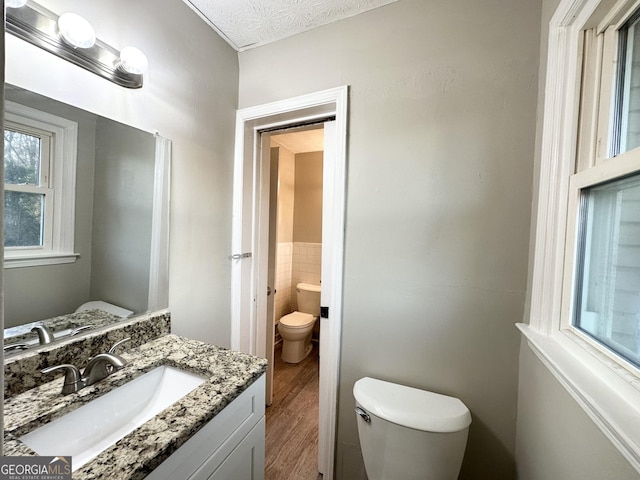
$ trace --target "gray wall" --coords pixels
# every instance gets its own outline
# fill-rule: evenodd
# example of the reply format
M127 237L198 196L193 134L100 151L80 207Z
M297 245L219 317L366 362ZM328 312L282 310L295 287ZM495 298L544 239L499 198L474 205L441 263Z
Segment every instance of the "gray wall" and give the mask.
M151 237L154 183L148 179L154 179L155 157L155 139L153 135L100 117L96 131L96 178L94 190L94 201L90 300L103 300L137 312L146 312L148 304Z
M4 291L5 326L10 327L75 311L78 306L89 299L89 287L91 268L91 230L93 199L96 123L96 116L83 111L27 92L7 89L6 99L78 122L78 139L76 205L76 218L75 249L80 255L75 263L70 264L4 269L5 278Z
M238 62L236 52L181 1L162 2L162 7L154 0L111 0L107 2L83 2L76 0L39 0L40 4L55 12L73 11L90 20L100 39L118 48L131 44L146 52L150 65L141 90L130 90L115 85L8 35L6 41L7 52L6 81L149 132L157 131L163 136L172 140L170 271L170 307L172 314L172 329L175 333L225 346L231 344L229 315L231 220L233 143L238 86Z
M527 342L523 340L520 354L516 456L518 478L526 480L570 479L591 480L610 479L623 480L640 478L640 474L636 472L588 417L581 408L531 350ZM540 160L540 150L542 127L549 22L560 0L544 0L542 7L540 44L538 116L534 173L533 219L531 233L534 239ZM526 311L529 307L531 288L527 289ZM530 266L532 261L533 245L531 241Z
M363 478L351 389L355 380L368 375L460 397L471 409L473 420L461 478L513 478L519 337L513 324L522 320L526 284L539 45L540 2L527 0L453 1L404 0L270 45L240 53L240 107L246 107L346 84L350 85L347 208L343 333L341 355L337 450L337 477L347 479Z

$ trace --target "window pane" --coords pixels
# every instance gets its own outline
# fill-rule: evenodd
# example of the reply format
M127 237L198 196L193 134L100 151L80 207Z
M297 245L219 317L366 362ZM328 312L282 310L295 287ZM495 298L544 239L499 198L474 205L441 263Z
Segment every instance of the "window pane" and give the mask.
M4 151L5 184L39 185L41 150L41 140L39 137L16 131L8 130L4 130L4 137L5 142Z
M634 363L640 365L640 175L636 175L586 189L582 193L579 254L574 325Z
M43 242L43 211L44 195L40 194L10 191L5 191L4 232L4 241L5 247L27 247L42 246Z

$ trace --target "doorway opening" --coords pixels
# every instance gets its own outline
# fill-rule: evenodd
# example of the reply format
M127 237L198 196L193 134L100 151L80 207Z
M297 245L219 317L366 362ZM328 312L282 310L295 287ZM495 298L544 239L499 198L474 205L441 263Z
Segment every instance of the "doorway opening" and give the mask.
M234 167L234 192L232 286L231 298L232 312L231 346L235 349L267 358L267 339L269 335L265 318L269 299L268 290L269 255L270 151L268 136L261 133L306 124L322 122L334 116L335 121L324 124L322 235L322 255L321 266L322 278L321 303L323 307L319 343L320 369L319 380L318 471L328 480L333 480L334 465L340 336L341 332L346 163L347 86L273 103L239 110L236 127L236 151Z
M315 125L265 132L261 144L269 147L270 176L269 241L269 263L268 294L266 318L266 354L270 367L267 373L266 447L265 474L267 479L305 478L311 480L318 476L319 377L320 303L322 242L323 172L324 137L323 122Z

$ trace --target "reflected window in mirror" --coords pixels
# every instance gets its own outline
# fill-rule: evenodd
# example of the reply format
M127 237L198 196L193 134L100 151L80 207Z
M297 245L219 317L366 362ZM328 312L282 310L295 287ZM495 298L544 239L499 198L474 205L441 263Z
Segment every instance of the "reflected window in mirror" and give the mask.
M74 233L75 169L77 150L77 126L75 122L8 101L5 108L4 145L5 192L4 201L4 228L5 268L75 262L73 239Z
M51 146L54 133L18 123L6 122L4 132L5 209L4 214L4 248L9 249L43 249L51 245L53 208L52 201L53 191L49 183L49 175L51 160Z

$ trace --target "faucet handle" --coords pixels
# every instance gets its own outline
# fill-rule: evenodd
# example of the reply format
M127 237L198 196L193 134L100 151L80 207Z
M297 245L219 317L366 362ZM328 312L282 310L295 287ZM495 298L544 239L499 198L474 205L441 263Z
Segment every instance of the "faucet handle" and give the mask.
M83 331L92 329L94 326L93 324L89 324L87 325L81 326L72 330L68 335L69 336L73 336L77 335Z
M113 354L115 354L116 349L122 344L131 340L131 337L128 337L118 341L109 349L108 353Z
M46 368L40 371L44 374L46 374L60 369L65 371L65 378L62 390L62 394L66 395L67 394L76 392L84 386L81 374L78 368L70 364L64 364Z
M15 344L5 345L4 348L4 352L10 352L20 350L25 350L29 349L29 345L22 343L13 343Z
M85 369L82 377L83 385L90 386L105 378L115 372L123 368L127 363L125 359L118 355L113 353L101 353L90 359Z

